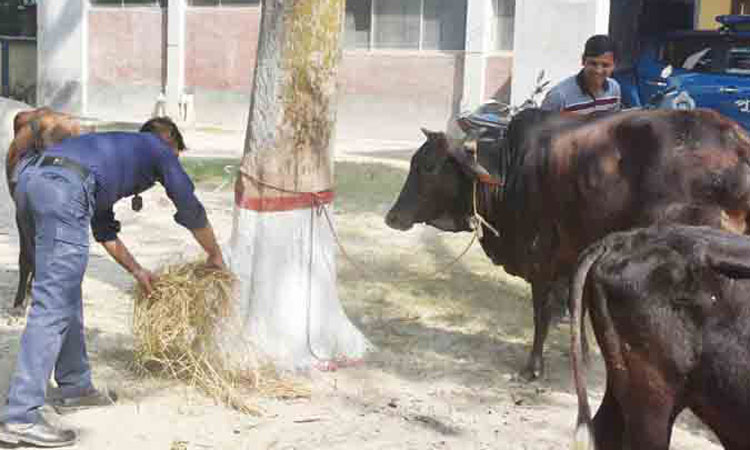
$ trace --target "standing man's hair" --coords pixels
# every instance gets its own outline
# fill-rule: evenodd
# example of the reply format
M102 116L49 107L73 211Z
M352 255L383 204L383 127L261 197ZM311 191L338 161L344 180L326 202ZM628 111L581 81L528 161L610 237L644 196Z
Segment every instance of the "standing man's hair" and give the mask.
M186 149L183 137L177 125L168 117L163 116L161 117L156 117L149 120L143 124L139 131L142 132L151 132L158 135L165 134L171 138L177 147L178 152Z
M590 57L597 57L611 51L616 61L617 58L617 50L614 42L608 35L593 35L586 41L583 54L583 58Z

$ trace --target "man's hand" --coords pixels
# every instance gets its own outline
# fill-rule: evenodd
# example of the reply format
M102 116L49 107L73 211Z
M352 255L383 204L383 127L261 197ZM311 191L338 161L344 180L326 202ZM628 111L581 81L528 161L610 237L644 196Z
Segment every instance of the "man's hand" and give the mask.
M140 267L133 271L133 275L141 287L146 293L148 295L150 295L153 289L152 285L156 281L157 277L153 273L146 269Z
M223 260L221 252L210 255L208 257L206 264L210 267L222 270L226 270L227 268Z
M219 269L226 269L226 266L223 260L221 249L218 245L212 228L210 224L203 228L192 229L191 231L194 237L208 255L207 262L207 266Z

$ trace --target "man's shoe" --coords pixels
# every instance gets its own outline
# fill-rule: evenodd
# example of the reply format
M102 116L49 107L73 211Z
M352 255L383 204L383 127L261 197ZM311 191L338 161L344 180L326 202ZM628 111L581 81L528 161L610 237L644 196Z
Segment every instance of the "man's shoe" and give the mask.
M62 398L64 397L57 397L49 398L48 402L55 410L59 414L65 414L85 409L113 405L117 399L115 392L103 392L96 389L92 389L85 394L81 396Z
M17 444L22 443L35 445L41 447L59 447L72 445L76 442L77 438L76 432L72 430L59 428L50 424L44 419L41 416L36 423L0 423L0 441L9 444Z

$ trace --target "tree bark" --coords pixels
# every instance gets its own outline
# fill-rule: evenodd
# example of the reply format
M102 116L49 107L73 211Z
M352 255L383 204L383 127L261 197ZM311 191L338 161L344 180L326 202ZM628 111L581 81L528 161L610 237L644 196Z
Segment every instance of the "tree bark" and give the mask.
M326 367L361 358L370 344L346 316L337 296L334 240L327 218L333 198L333 171L331 151L335 124L336 90L344 0L264 0L257 59L243 161L235 186L235 218L228 260L240 280L239 309L246 335L263 354L284 368L303 369L318 365Z

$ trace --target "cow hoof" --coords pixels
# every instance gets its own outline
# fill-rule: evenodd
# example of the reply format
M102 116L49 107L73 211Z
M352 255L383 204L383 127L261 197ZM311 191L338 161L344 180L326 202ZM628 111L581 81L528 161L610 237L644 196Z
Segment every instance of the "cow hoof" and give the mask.
M20 318L25 316L26 312L26 308L22 305L23 306L15 306L9 309L9 315L12 317Z
M541 379L543 376L543 368L538 366L532 365L528 365L519 373L519 377L523 380L529 382Z

